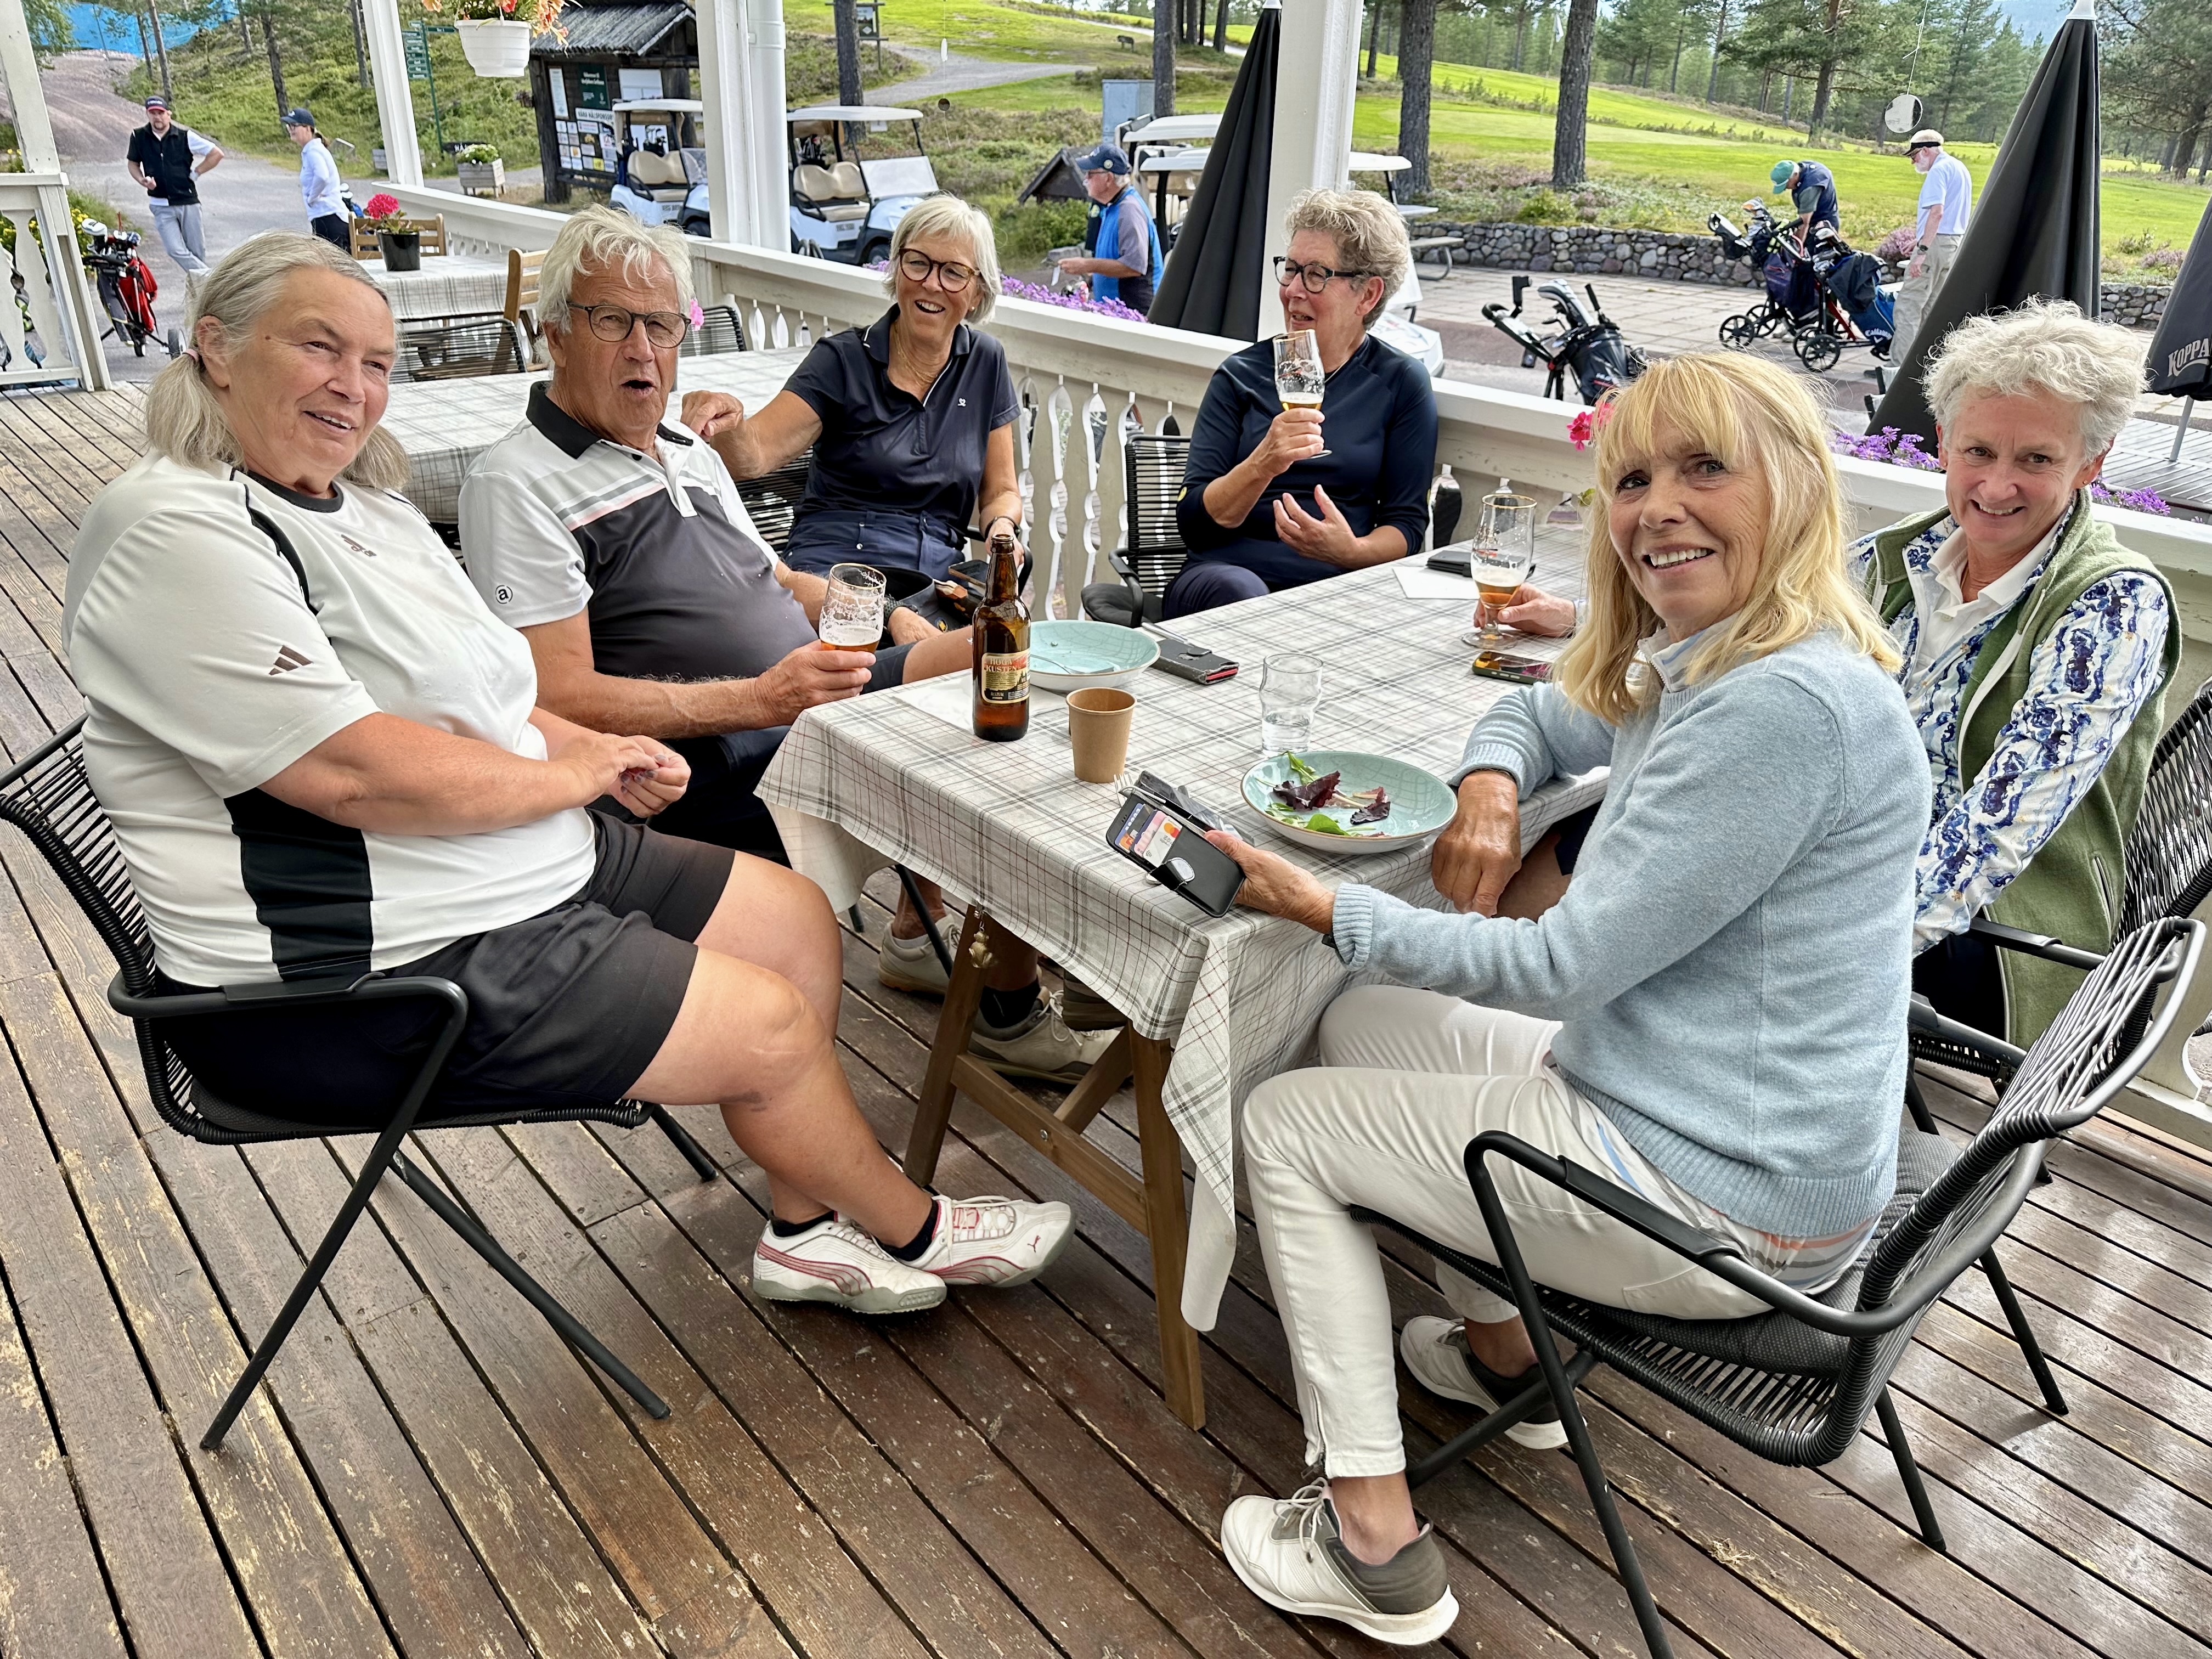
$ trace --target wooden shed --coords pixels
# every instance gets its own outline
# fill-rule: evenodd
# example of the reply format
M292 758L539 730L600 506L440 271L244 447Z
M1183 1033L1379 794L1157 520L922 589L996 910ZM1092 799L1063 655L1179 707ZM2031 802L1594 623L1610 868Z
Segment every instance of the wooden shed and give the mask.
M537 116L545 201L565 202L576 185L605 192L617 182L617 102L661 97L693 98L698 43L693 11L684 0L651 0L647 3L590 3L590 0L571 0L562 13L562 33L540 36L532 42L528 76ZM670 133L671 149L696 137Z

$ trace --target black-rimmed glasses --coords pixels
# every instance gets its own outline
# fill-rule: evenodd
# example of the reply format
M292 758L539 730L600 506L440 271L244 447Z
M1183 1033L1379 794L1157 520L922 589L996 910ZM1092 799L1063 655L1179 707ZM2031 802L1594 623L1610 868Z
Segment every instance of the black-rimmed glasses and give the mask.
M691 328L688 319L679 313L669 311L636 312L614 305L590 305L569 301L568 308L584 313L590 330L596 337L608 343L619 343L628 338L635 326L642 323L647 341L657 349L669 349L682 345Z
M917 283L927 283L935 273L943 289L950 293L962 292L978 273L974 267L955 261L935 260L911 247L900 256L900 270L908 278Z
M1309 294L1321 294L1332 278L1340 277L1349 281L1360 280L1377 273L1363 270L1335 270L1325 265L1300 264L1279 255L1272 261L1279 285L1286 285L1297 280Z

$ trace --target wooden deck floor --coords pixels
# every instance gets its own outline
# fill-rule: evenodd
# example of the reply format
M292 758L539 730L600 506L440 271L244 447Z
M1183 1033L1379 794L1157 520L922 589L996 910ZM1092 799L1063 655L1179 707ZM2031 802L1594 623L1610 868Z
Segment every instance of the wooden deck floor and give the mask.
M1038 1285L878 1324L756 1302L744 1280L765 1194L709 1113L687 1117L726 1161L725 1179L701 1184L654 1130L447 1131L423 1138L422 1158L676 1408L656 1425L609 1393L492 1274L390 1182L222 1454L197 1451L198 1433L336 1205L361 1146L347 1140L226 1152L182 1141L152 1116L128 1036L100 1001L111 964L22 842L0 836L0 1638L4 1659L258 1655L925 1656L1346 1655L1371 1650L1339 1627L1281 1620L1241 1589L1209 1540L1229 1498L1297 1486L1301 1456L1282 1340L1249 1231L1205 1360L1210 1425L1189 1433L1162 1402L1143 1242L1008 1133L963 1108L941 1167L947 1188L1069 1198L1082 1237ZM1589 1410L1680 1655L2154 1659L2212 1650L2212 1165L2124 1128L2095 1127L2059 1154L2005 1250L2075 1406L2063 1421L2043 1415L1984 1285L1972 1277L1926 1320L1897 1384L1953 1553L1918 1544L1887 1453L1870 1437L1824 1472L1766 1467L1614 1378L1600 1377ZM1638 1650L1571 1464L1564 1455L1507 1451L1426 1491L1465 1613L1443 1646L1462 1656L1545 1659ZM71 523L136 450L133 393L0 400L0 750L19 756L76 712L56 650ZM876 984L872 944L852 939L842 1039L860 1101L888 1145L902 1145L934 1008ZM1409 1395L1417 1451L1463 1416ZM1134 1167L1128 1115L1110 1109L1093 1136ZM1393 1272L1402 1313L1437 1305L1413 1271ZM1972 1097L1934 1091L1955 1132L1979 1117Z

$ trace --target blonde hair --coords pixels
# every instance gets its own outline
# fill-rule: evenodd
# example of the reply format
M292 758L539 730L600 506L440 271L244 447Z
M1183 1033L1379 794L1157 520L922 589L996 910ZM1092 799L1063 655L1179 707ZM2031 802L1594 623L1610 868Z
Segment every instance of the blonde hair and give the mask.
M1362 317L1363 326L1370 328L1406 281L1413 263L1405 220L1389 203L1375 192L1361 190L1312 189L1294 196L1286 216L1286 236L1310 230L1332 238L1347 269L1369 272L1382 279L1382 296Z
M1608 514L1619 477L1628 469L1684 442L1734 470L1753 469L1766 485L1769 503L1764 547L1750 593L1736 614L1714 627L1686 666L1687 680L1697 684L1826 631L1893 672L1901 659L1869 602L1846 578L1842 495L1821 408L1801 380L1758 358L1717 352L1662 361L1601 405L1595 462L1597 504L1587 560L1587 615L1553 678L1574 704L1617 726L1633 715L1656 695L1656 679L1638 665L1638 644L1661 625L1613 545Z
M641 285L651 283L656 265L666 270L677 291L677 310L688 315L694 300L690 249L684 234L670 226L647 227L624 211L598 204L573 216L557 232L539 267L538 309L542 327L568 332L570 323L568 307L575 283L588 271L619 269L624 277Z
M1974 395L2017 396L2043 394L2075 408L2087 453L2091 459L2106 453L2126 427L2144 386L2148 336L2088 319L2072 301L2046 301L2038 297L2005 313L1974 315L1948 334L1930 362L1926 377L1927 398L1940 425L1951 428L1966 398Z
M886 292L896 297L898 260L915 237L945 235L966 238L972 249L977 294L964 320L978 325L988 318L1003 288L993 227L988 215L951 193L939 193L923 198L908 211L894 231L884 280Z
M353 258L317 236L292 233L266 233L250 239L221 259L188 301L185 335L193 348L161 369L147 392L145 418L149 449L180 463L202 467L240 467L245 458L220 402L204 378L197 350L202 319L214 321L225 344L246 339L263 314L279 303L293 274L306 269L323 269L359 282L383 299L382 292ZM396 491L408 480L409 465L402 445L380 425L369 428L353 461L339 476L367 488Z

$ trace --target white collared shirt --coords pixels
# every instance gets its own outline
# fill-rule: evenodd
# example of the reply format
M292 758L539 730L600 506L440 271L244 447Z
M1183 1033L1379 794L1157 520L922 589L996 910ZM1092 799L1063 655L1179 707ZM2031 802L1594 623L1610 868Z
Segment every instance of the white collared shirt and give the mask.
M1963 530L1954 529L1924 568L1908 569L1920 626L1911 666L1915 674L1924 673L1983 623L2010 609L2041 572L2069 516L2064 514L2029 553L1996 579L1984 585L1972 601L1963 598L1963 580L1967 553Z

